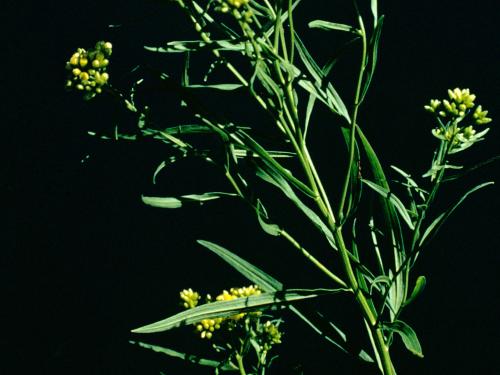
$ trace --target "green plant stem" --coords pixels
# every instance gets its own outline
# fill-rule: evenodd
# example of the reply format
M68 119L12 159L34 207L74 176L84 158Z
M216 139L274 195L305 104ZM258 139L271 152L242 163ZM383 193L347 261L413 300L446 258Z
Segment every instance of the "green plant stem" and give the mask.
M240 375L246 375L246 372L244 367L243 358L241 355L242 354L237 353L236 356L236 358Z
M405 273L404 291L403 300L403 307L408 296L409 278L410 277L411 263L413 257L416 253L418 249L417 244L420 234L421 227L426 217L427 210L434 200L441 185L445 172L445 168L442 168L439 173L435 183L425 203L424 209L420 214L414 229L411 243L410 252L406 258L400 266L395 272L391 281L391 285L389 285L384 295L382 300L386 301L389 291L399 274L404 271ZM444 166L448 155L452 142L448 142L450 143L443 148L442 144L440 147L438 164ZM398 318L401 312L401 309L395 312L394 321ZM385 302L380 309L379 316L381 316L385 306ZM392 333L388 336L391 337Z
M339 247L339 251L343 262L348 279L348 284L355 294L355 298L370 329L375 345L375 349L379 356L382 364L383 375L395 375L389 351L389 347L381 329L378 320L376 311L372 310L365 296L360 288L351 264L348 254L349 254L342 236L341 227L337 227L334 232L335 239Z
M348 288L348 285L339 277L333 273L317 259L312 255L293 238L289 233L282 229L280 231L280 235L288 241L297 249L312 263L327 276L344 288Z
M293 11L292 7L294 1L290 0L288 2L288 17L289 21L290 39L290 61L293 65L294 58L295 46L294 47L295 41L295 35L293 17Z
M367 51L367 43L366 32L362 18L358 13L358 17L360 28L360 32L362 39L362 56L361 63L355 95L353 113L351 117L351 126L349 152L349 160L340 200L338 210L338 217L341 222L343 221L344 213L343 212L348 189L350 184L352 168L354 160L355 150L355 136L357 124L357 119L360 102L361 89L364 73L366 67Z

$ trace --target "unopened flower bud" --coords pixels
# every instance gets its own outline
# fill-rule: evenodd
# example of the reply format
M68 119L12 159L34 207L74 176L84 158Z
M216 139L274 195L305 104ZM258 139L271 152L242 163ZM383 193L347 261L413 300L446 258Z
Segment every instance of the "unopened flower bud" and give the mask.
M81 59L80 57L79 63L81 67L85 67L88 63L88 59L84 57L82 57Z
M80 72L79 78L83 81L88 81L88 80L90 77L88 73L86 72L82 72L81 74Z
M70 62L70 64L74 66L77 66L79 62L79 55L80 54L76 53L71 57Z

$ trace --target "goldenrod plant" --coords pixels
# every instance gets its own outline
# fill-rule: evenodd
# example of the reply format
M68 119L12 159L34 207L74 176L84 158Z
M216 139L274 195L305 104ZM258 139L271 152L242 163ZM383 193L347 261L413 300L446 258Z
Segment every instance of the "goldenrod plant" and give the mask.
M182 311L163 320L133 329L134 334L160 333L174 328L189 329L214 349L218 360L205 359L143 342L134 342L144 347L205 366L213 367L216 374L228 371L264 375L273 366L270 354L287 336L282 314L286 309L338 349L372 365L383 375L395 375L398 361L390 355L397 335L411 354L422 358L424 353L409 316L402 313L424 290L426 278L413 272L416 261L447 219L470 194L494 182L485 182L471 188L456 202L443 202L449 206L443 213L433 209L440 187L463 176L468 166L459 165L455 155L485 139L491 119L469 88L443 89L444 99L432 99L424 108L430 115L427 133L436 138L435 153L428 156L430 167L421 177L414 177L397 166L384 167L363 129L372 124L361 124L358 118L375 72L384 17L378 14L378 1L364 2L352 1L357 23L350 25L321 19L308 22L310 28L325 30L324 38L340 33L347 37L346 48L359 52L360 59L352 79L354 96L345 101L348 93L340 92L330 79L339 55L322 65L314 58L294 26L299 19L300 0L174 0L164 6L177 6L184 12L196 35L195 39L166 42L162 45L145 47L153 60L157 54L184 56L184 71L152 72L160 83L153 94L165 90L174 91L181 100L163 105L186 108L192 114L190 123L161 123L152 120L156 108L147 102L151 95L140 98L145 79L140 78L129 91L111 86L108 71L112 47L110 42L102 41L88 51L80 48L69 58L67 87L89 99L106 91L137 119L134 131L123 132L117 128L112 136L93 133L101 138L127 142L147 138L164 145L171 155L155 169L154 180L180 158L198 158L216 167L227 181L228 191L185 194L173 197L142 196L142 201L151 207L171 209L221 199L239 199L245 202L266 234L280 238L330 282L316 288L290 289L288 280L279 281L267 271L220 245L204 240L197 242L240 272L253 285L223 291L214 298L186 288L180 292ZM315 122L314 113L321 106L328 111L333 126L346 146L346 165L337 167L342 176L337 182L328 181L328 186L338 186L334 190L325 188L325 178L312 157L320 152L334 160L330 149L310 152L308 134L323 131ZM301 308L308 300L333 298L342 293L355 307L366 335L364 349L355 351L348 345L349 328L330 320L327 307L313 318ZM264 190L273 191L294 208L295 221L312 224L323 243L321 248L310 248L298 229L286 229ZM204 106L200 92L238 93L240 109L255 107L264 120L229 118L216 107ZM192 74L194 65L206 66L207 58L211 64L202 80ZM367 218L360 208L364 205L377 205ZM322 317L333 330L324 333L318 317Z

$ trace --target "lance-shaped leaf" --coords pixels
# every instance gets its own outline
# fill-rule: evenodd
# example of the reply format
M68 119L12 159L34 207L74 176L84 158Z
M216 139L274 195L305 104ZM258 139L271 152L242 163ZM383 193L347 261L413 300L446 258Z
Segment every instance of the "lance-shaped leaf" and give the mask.
M298 207L325 236L332 247L336 250L338 249L332 232L319 216L310 208L300 200L286 180L280 175L271 170L265 171L262 169L257 169L257 175L266 181L281 189L284 194Z
M260 200L257 200L257 206L256 211L259 223L264 231L269 234L273 236L279 236L281 232L281 230L279 226L268 222L269 216L268 218L267 212L265 208Z
M197 240L198 243L213 252L220 257L239 272L245 277L257 285L266 292L275 292L283 289L283 284L268 274L237 255L221 246L211 242L203 240Z
M330 31L331 30L335 30L354 33L359 35L359 30L352 26L344 24L331 22L322 20L316 20L309 22L308 25L311 28L318 28L318 29Z
M295 33L295 46L303 63L307 70L310 76L312 76L316 82L322 82L323 77L324 78L322 70L311 55L297 33Z
M422 293L425 288L426 284L426 277L424 276L419 276L416 281L415 286L409 298L404 302L404 306L408 305L412 302Z
M361 102L363 101L367 93L374 75L377 63L380 40L382 28L383 24L384 16L381 16L377 23L376 20L376 26L373 34L370 41L370 46L372 54L371 53L370 68L367 72L364 85L360 101Z
M220 318L224 318L233 316L243 312L282 307L293 302L317 297L322 294L338 292L340 290L333 290L327 291L323 290L315 292L294 290L295 291L287 291L267 292L257 295L225 301L218 301L201 305L185 311L176 314L170 317L148 325L132 330L133 333L151 333L162 332L174 328L199 322L204 319Z
M414 330L406 323L399 320L397 320L391 323L383 323L383 329L390 332L394 332L400 335L405 346L408 350L420 358L424 357L420 343L416 334Z
M196 355L181 352L168 348L150 344L142 342L129 341L130 344L137 345L146 349L149 349L155 352L164 354L172 357L181 359L198 365L211 367L218 368L224 371L237 371L238 369L230 364L219 361L202 358Z
M196 88L203 89L212 89L226 91L231 91L239 89L243 87L244 87L244 85L236 83L230 83L226 84L193 84L185 87L189 89L189 88L198 89Z
M378 26L377 25L378 15L378 1L376 0L371 0L371 11L374 18L374 27Z
M193 40L191 41L174 41L166 43L164 46L158 47L148 46L144 46L144 49L151 52L168 53L177 53L194 52L206 49L214 49L239 52L244 51L245 47L243 41L231 40L215 40L209 43L203 41L197 40Z
M362 181L371 188L379 194L385 197L390 200L399 213L403 219L408 225L410 229L414 229L414 226L410 217L404 205L398 197L392 193L387 189L382 187L371 181L363 179Z
M197 202L201 204L205 202L213 200L218 199L224 196L235 197L238 195L233 193L219 192L208 192L203 194L195 194L183 195L179 197L164 197L142 196L141 198L143 202L147 205L158 208L166 208L173 209L182 207L184 202Z
M283 289L283 284L262 270L230 251L216 244L207 241L199 240L197 241L220 257L249 280L259 286L263 290L267 292L279 291ZM329 322L339 337L337 340L330 337L316 324L294 306L289 306L290 310L296 314L300 318L312 329L322 337L346 353L350 352L346 349L347 337L344 332L333 323ZM362 349L358 354L359 359L369 362L373 362L373 359L364 351ZM343 344L339 343L340 340Z
M435 236L441 227L448 218L463 202L469 195L487 186L494 184L491 180L490 182L483 183L476 186L468 191L452 206L446 211L442 213L437 217L434 220L426 229L423 234L418 245L422 247L425 241L429 242L431 238Z

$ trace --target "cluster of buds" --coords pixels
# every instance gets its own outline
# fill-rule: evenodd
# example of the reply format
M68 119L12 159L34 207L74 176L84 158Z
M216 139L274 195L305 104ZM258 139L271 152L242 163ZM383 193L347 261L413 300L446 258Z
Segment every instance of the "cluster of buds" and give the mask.
M263 343L264 350L268 351L272 348L271 347L282 342L281 341L282 334L277 325L270 321L268 321L263 325L263 329L264 333L262 336L263 340L262 339Z
M195 324L195 329L202 339L213 339L215 331L222 328L229 332L242 327L247 327L248 321L252 321L260 327L257 331L263 346L267 351L272 345L280 343L281 335L277 326L270 321L263 323L256 323L262 315L261 311L247 313L239 313L228 317L220 318L205 319ZM257 285L251 285L246 287L232 288L228 290L223 290L214 300L210 295L206 295L205 299L206 303L210 303L218 301L229 301L234 299L260 295L262 291ZM199 293L190 288L180 291L180 297L182 306L187 309L195 308L199 303L201 297Z
M437 138L449 142L451 146L448 153L454 153L459 152L471 146L475 143L483 139L482 137L490 130L488 128L478 132L473 125L483 125L491 122L491 118L487 117L488 111L482 109L481 105L475 106L476 95L472 94L469 89L464 89L456 88L453 90L448 90L448 98L442 100L432 99L429 104L424 106L427 111L434 114L438 120L439 126L432 130L432 134ZM470 120L470 117L473 123L466 126L458 126L463 120Z
M98 41L94 48L88 51L82 48L80 48L74 53L66 64L66 68L68 71L68 77L66 81L66 88L70 90L75 90L83 93L84 99L88 100L92 98L97 94L102 93L102 87L108 83L109 75L107 72L107 68L112 51L112 45L110 42Z
M222 323L224 319L222 318L216 318L214 319L205 319L200 322L196 325L196 331L200 333L200 337L203 339L211 339L213 336L214 331L220 329L221 327L221 323Z
M225 290L220 294L216 298L217 301L223 301L232 300L238 298L243 298L248 297L254 295L260 295L261 291L258 286L254 285L250 285L252 286L237 288L231 288L229 291ZM240 313L230 317L229 319L235 320L239 320L243 318L246 314L244 313Z
M193 308L197 306L200 299L200 297L199 293L195 292L190 288L189 289L185 289L180 292L180 297L182 301L182 306L187 309Z
M253 13L249 6L249 0L218 0L219 5L216 9L222 13L229 13L233 15L237 20L243 20L247 23L250 23L252 20Z

